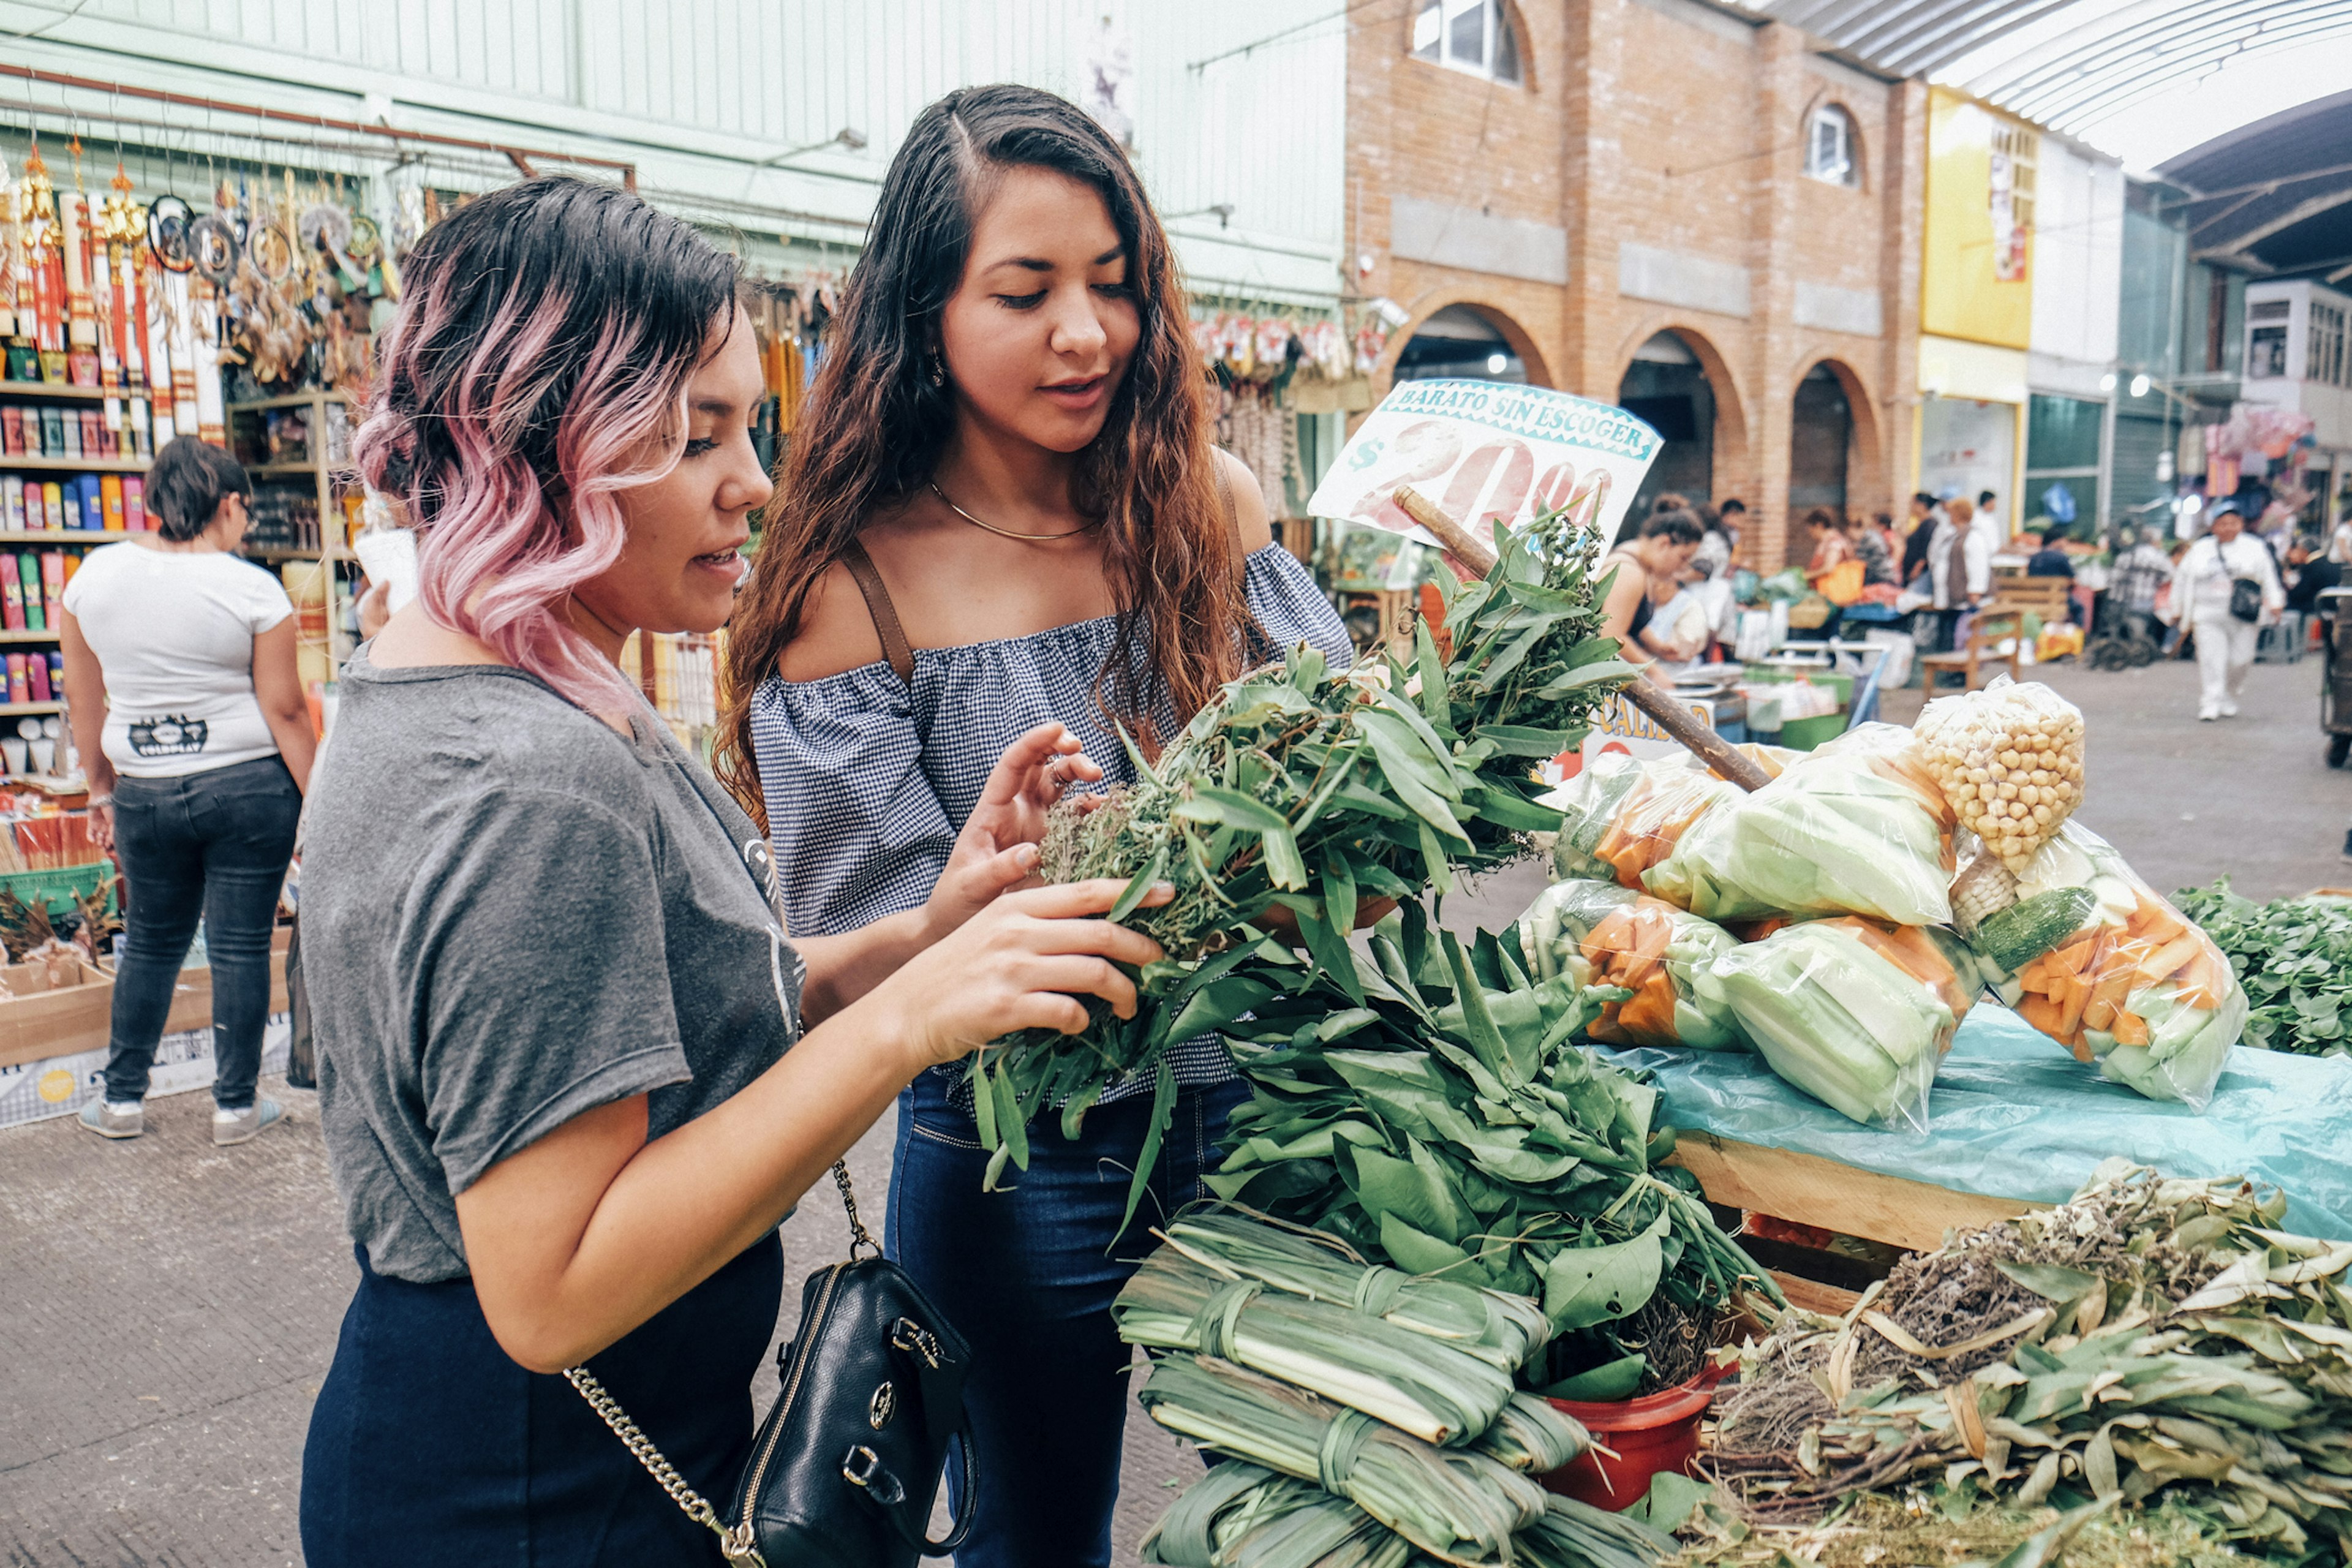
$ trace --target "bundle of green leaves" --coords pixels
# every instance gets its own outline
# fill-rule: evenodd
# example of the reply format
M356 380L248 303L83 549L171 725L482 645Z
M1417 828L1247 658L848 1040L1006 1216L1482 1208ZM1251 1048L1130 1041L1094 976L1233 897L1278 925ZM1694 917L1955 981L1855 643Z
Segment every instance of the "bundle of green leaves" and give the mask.
M2352 1030L2352 900L2326 898L2291 899L2259 904L2231 891L2226 876L2209 888L2187 889L2175 894L2173 902L2228 954L2252 1006L2242 1031L2242 1043L2273 1050L2313 1055L2345 1053Z
M1724 1235L1684 1172L1653 1168L1671 1152L1672 1133L1652 1131L1656 1091L1570 1042L1622 988L1580 989L1570 976L1529 981L1513 933L1465 947L1408 904L1370 933L1369 961L1350 952L1344 968L1311 967L1269 942L1234 973L1265 992L1250 1016L1224 1031L1254 1096L1229 1121L1228 1161L1208 1184L1222 1196L1339 1237L1365 1256L1417 1276L1471 1283L1540 1300L1559 1342L1520 1374L1529 1387L1578 1376L1573 1397L1620 1398L1656 1381L1661 1316L1675 1316L1699 1335L1743 1289L1778 1298L1769 1276Z
M1432 1559L1349 1500L1326 1491L1313 1481L1280 1475L1245 1460L1227 1459L1181 1496L1142 1542L1141 1561L1157 1568L1432 1568ZM1611 1513L1552 1494L1538 1518L1511 1539L1510 1562L1520 1568L1660 1568L1677 1555L1675 1539L1626 1514Z
M971 1065L980 1139L994 1154L985 1182L992 1187L1009 1163L1026 1169L1028 1120L1055 1105L1069 1135L1105 1090L1139 1074L1155 1077L1155 1129L1164 1128L1176 1091L1167 1058L1171 1046L1222 1027L1266 1000L1263 987L1231 973L1255 943L1255 922L1279 904L1321 964L1344 968L1360 900L1449 890L1455 871L1495 867L1525 852L1525 835L1558 827L1559 813L1538 805L1533 763L1580 743L1596 710L1634 673L1601 636L1601 583L1591 577L1598 541L1566 513L1552 513L1515 533L1497 526L1498 560L1485 579L1453 587L1439 627L1421 623L1409 659L1392 649L1341 675L1309 646L1230 684L1154 763L1134 752L1138 779L1091 812L1062 811L1045 836L1042 873L1048 881L1124 877L1130 887L1111 915L1154 937L1169 957L1143 973L1144 1005L1126 1022L1097 1005L1093 1026L1080 1037L1037 1030L1010 1037L976 1054ZM1172 902L1144 910L1139 900L1160 879L1176 887ZM1158 1149L1156 1136L1138 1164L1148 1171Z

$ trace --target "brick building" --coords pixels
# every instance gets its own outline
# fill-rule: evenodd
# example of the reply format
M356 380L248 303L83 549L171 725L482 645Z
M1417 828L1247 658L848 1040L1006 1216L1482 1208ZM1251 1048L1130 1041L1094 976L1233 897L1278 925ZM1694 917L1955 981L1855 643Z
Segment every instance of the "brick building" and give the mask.
M1706 0L1411 0L1370 8L1351 27L1348 66L1349 241L1360 292L1394 299L1412 318L1390 341L1374 393L1401 374L1487 374L1625 402L1669 439L1647 490L1743 499L1751 510L1742 556L1769 569L1805 548L1791 521L1815 504L1860 512L1894 511L1910 479L1916 422L1927 88L1838 59L1801 30Z

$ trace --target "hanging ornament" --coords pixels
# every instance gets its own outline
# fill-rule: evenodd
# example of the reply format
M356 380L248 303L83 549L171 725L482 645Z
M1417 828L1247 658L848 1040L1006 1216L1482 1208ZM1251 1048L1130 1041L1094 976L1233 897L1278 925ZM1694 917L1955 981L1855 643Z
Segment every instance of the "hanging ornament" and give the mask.
M168 272L184 275L195 268L190 232L194 217L187 202L173 194L158 197L148 210L146 231L149 246L158 264Z

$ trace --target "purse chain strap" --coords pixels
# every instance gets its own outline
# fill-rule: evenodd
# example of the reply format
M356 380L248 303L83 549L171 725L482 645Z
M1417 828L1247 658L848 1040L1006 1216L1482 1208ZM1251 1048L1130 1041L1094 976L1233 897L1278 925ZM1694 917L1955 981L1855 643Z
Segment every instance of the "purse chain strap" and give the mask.
M738 1530L728 1526L709 1501L694 1489L585 1365L565 1369L563 1375L683 1512L718 1535L723 1557L740 1568L766 1568L748 1524ZM845 1159L835 1163L831 1172L843 1201L852 1235L851 1261L856 1261L861 1247L881 1257L882 1250L864 1226L858 1213L854 1187Z

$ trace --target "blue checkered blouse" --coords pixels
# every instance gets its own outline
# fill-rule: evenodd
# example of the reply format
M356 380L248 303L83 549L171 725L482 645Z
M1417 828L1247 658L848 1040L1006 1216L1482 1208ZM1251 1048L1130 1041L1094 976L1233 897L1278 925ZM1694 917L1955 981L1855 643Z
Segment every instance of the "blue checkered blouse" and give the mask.
M1133 781L1133 764L1092 700L1096 679L1114 644L1115 619L1103 616L1020 637L915 651L911 692L885 661L803 683L768 677L753 695L751 732L791 931L801 935L837 934L923 904L943 869L955 840L1006 745L1039 723L1058 721L1074 731L1112 785ZM1277 648L1308 640L1342 669L1353 659L1342 622L1304 566L1277 542L1247 557L1246 602ZM1234 1076L1226 1053L1213 1037L1180 1047L1172 1060L1179 1082L1210 1084ZM1106 1101L1150 1088L1139 1079L1105 1095ZM1171 708L1161 716L1161 733L1172 736L1180 727Z

